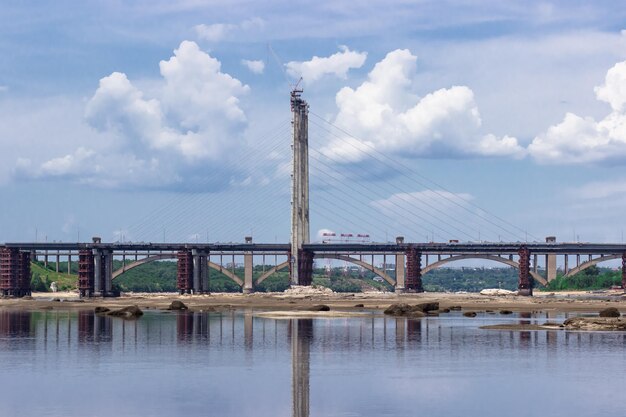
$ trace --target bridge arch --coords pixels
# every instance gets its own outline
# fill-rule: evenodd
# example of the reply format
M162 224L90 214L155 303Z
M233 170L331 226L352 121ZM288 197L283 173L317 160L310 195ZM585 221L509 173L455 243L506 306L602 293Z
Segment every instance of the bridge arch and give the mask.
M320 253L314 255L314 258L321 259L335 259L344 261L352 263L362 267L372 272L378 276L382 278L391 285L395 287L396 283L395 279L382 270L371 265L361 260L350 257L351 256L336 254Z
M442 259L425 267L421 270L423 274L440 267L448 263L468 259L483 259L503 263L519 270L519 263L509 259L494 255L468 254L466 255L456 255ZM534 280L545 286L547 282L543 277L534 271L529 271Z
M274 273L286 268L289 266L289 261L286 261L273 267L265 272L260 276L257 279L254 283L255 286L258 285Z
M174 254L160 254L158 255L154 255L139 259L129 264L125 264L120 268L112 273L112 279L116 278L128 271L142 265L152 262L160 260L171 259L175 259L177 256Z
M129 270L148 263L160 260L171 259L176 259L178 255L174 254L159 254L140 259L134 262L125 265L121 268L113 272L112 279L114 279L118 277ZM209 261L208 263L208 267L222 273L242 287L244 283L242 279L240 278L230 270L224 268L220 265Z
M569 270L565 277L571 277L584 270L599 263L606 261L618 259L622 259L622 253L617 255L603 255L599 257L583 263L576 267Z

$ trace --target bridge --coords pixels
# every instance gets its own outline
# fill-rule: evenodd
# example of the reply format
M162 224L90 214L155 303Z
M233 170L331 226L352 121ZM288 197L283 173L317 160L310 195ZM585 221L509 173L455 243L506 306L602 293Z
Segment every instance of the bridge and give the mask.
M127 271L150 262L169 259L178 261L177 287L181 293L199 294L208 292L209 270L219 271L237 283L245 294L253 292L256 286L274 273L292 267L291 244L253 243L249 237L245 243L224 244L152 243L130 244L126 243L102 243L97 239L91 243L5 243L0 250L1 282L4 295L27 295L30 291L29 265L31 260L42 260L46 266L55 264L58 272L61 258L69 264L77 258L79 266L79 290L82 296L113 296L113 280ZM519 270L518 288L521 294L531 295L534 285L545 285L557 276L557 259L562 259L565 276L571 276L599 263L616 259L622 259L623 284L626 279L626 244L558 243L552 240L544 243L449 243L405 243L400 236L395 243L352 243L330 244L308 243L301 247L313 259L335 259L361 267L381 277L399 292L423 292L423 276L432 270L454 262L470 259L482 259L510 266ZM263 265L262 274L254 279L254 265ZM113 258L122 259L122 267L117 270L113 269ZM243 262L243 276L237 276L234 266ZM540 271L538 266L541 260L547 267ZM389 265L394 270L390 274Z
M91 243L52 243L24 242L0 244L0 295L21 297L30 294L31 261L42 259L46 267L53 258L58 273L61 259L66 259L69 270L73 258L78 260L78 289L82 297L101 297L114 296L113 279L134 268L150 262L168 259L177 260L177 288L181 293L200 294L209 292L210 270L217 270L236 282L244 293L254 292L255 287L274 273L288 268L291 285L311 285L314 259L334 259L359 266L379 276L395 288L396 292L423 292L422 276L432 270L457 261L476 259L491 261L514 267L519 271L518 288L520 295L531 295L536 284L545 285L557 276L557 259L562 256L565 276L570 276L601 262L622 259L622 286L626 289L626 244L568 243L557 243L555 237L548 237L545 242L473 242L413 243L405 242L403 237L397 237L395 242L371 243L310 243L309 205L308 104L301 97L302 90L295 89L291 92L293 168L292 174L291 241L285 244L252 243L252 237L245 237L245 243L103 243L100 238L93 238ZM235 270L236 260L243 261L243 276L238 276ZM254 264L263 265L262 274L254 279ZM122 260L122 269L113 271L113 258ZM544 276L540 274L540 259L543 263ZM273 264L266 263L268 257L274 260Z

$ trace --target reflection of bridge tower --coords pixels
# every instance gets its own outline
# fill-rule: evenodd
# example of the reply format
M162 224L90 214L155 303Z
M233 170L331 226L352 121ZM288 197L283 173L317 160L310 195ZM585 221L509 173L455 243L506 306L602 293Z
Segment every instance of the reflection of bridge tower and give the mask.
M292 417L309 417L310 369L310 345L312 340L313 328L313 319L294 319L290 320L291 342L292 364Z
M291 108L293 115L293 144L292 201L291 243L290 281L292 285L310 285L312 272L313 254L303 250L303 244L309 243L310 239L309 220L309 181L308 158L308 104L300 97L302 90L294 89L291 93Z

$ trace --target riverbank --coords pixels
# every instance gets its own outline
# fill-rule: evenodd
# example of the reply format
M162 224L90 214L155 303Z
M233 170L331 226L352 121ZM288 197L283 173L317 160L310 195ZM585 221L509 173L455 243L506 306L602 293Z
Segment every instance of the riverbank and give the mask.
M400 294L380 292L350 293L334 293L327 290L298 289L280 293L257 293L249 294L219 293L207 295L181 295L174 293L127 293L118 298L106 298L80 299L75 292L37 293L24 299L5 298L0 300L0 309L44 310L76 310L102 306L110 308L117 308L130 305L136 305L142 309L166 309L174 299L182 301L191 309L197 310L253 309L271 311L302 311L321 304L329 306L331 310L343 311L382 310L395 303L418 304L428 302L440 302L440 309L451 308L459 308L465 311L489 311L508 310L516 312L546 311L563 312L596 312L609 307L614 307L626 314L626 294L622 291L537 293L532 297L510 295L504 296L489 296L472 293L457 294L445 293Z

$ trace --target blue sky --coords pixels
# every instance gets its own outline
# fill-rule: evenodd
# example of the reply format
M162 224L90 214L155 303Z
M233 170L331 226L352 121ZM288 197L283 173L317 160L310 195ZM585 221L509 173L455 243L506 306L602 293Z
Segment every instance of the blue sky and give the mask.
M98 235L107 240L157 241L240 241L251 233L259 243L289 240L289 84L299 79L310 108L312 237L323 231L371 235L371 240L384 241L402 233L409 240L532 240L555 234L562 241L622 241L626 199L626 6L617 1L481 1L230 2L189 0L183 1L2 2L0 19L0 241L50 240L75 241Z

